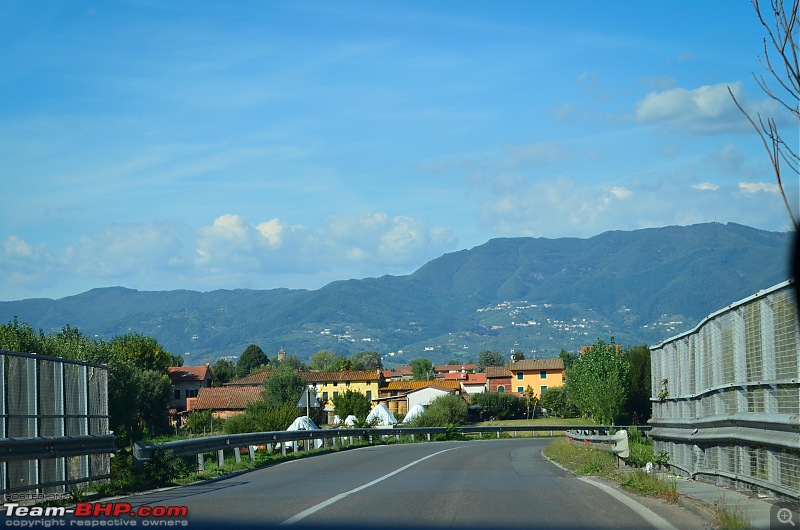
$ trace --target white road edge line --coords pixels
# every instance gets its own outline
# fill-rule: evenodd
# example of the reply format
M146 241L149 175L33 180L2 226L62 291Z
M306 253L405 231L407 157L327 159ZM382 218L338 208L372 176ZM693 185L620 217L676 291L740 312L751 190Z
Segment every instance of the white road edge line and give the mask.
M593 485L606 492L620 502L624 504L648 522L652 524L654 528L661 530L679 530L663 518L648 508L611 487L605 484L600 483L585 477L576 477L589 484Z
M280 527L294 524L322 509L352 494L360 491L385 480L423 461L443 453L464 447L462 446L447 449L431 454L410 463L370 482L346 492L341 493L323 502L311 507L280 523Z

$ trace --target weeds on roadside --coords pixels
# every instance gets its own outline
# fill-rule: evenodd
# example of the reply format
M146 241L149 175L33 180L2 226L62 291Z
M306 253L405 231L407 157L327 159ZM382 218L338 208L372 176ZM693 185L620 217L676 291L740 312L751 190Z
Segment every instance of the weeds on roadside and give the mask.
M722 501L714 503L714 509L713 511L715 528L722 530L750 530L752 527L749 521L740 510L736 509L725 508Z
M669 479L665 480L660 478L656 475L648 473L642 470L636 470L627 476L620 484L623 488L641 495L660 498L672 503L677 502L678 498L677 485L675 479Z

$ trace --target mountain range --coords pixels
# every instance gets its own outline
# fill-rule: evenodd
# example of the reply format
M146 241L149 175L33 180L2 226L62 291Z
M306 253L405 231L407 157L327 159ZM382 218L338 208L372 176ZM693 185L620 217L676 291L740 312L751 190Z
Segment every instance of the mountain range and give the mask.
M588 239L499 238L471 249L449 253L429 262L410 275L337 281L316 290L295 289L190 291L138 291L120 287L100 288L60 299L30 299L0 303L0 322L16 318L48 333L70 324L88 336L108 339L131 332L155 337L166 350L184 356L186 365L209 363L222 356L237 356L250 344L257 344L271 357L281 348L304 359L323 348L346 355L365 350L378 350L387 366L403 364L416 357L425 357L437 364L473 361L484 348L507 354L518 349L528 358L556 356L562 349L574 351L601 338L625 345L654 344L693 327L709 313L789 278L790 233L768 232L736 224L710 223L626 231L610 231Z

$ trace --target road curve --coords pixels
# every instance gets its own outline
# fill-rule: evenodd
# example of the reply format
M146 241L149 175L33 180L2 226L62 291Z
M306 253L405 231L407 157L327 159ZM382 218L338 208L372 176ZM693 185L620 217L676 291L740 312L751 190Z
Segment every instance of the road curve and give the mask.
M134 506L186 506L190 528L282 528L290 529L323 528L487 528L661 528L664 521L645 508L635 510L598 487L577 478L546 460L540 450L550 441L536 438L521 438L486 441L429 443L367 447L292 461L218 480L122 499Z

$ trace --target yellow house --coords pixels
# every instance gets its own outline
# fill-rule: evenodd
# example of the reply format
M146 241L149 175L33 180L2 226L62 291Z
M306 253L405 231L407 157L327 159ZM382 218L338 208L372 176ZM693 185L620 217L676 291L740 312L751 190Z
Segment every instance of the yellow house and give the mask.
M535 397L541 399L542 394L546 389L564 385L565 379L563 360L559 358L551 359L531 360L511 361L509 365L509 371L511 375L511 391L517 394L522 394L526 392L529 385L533 390Z
M333 410L333 398L348 390L360 392L366 396L371 401L377 399L384 379L381 370L352 370L348 371L320 372L303 372L302 374L307 380L309 384L314 386L321 406L330 414Z

